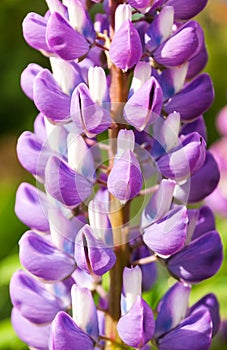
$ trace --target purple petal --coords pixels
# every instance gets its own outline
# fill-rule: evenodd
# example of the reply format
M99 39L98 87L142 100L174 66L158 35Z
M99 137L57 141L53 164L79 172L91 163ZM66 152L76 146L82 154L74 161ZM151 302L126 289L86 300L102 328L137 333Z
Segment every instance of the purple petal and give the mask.
M206 156L206 144L202 137L197 132L193 132L183 138L182 143L174 149L160 158L158 162L158 166L160 171L162 175L168 178L180 180L185 179L191 176L197 172L201 168L204 163Z
M179 200L184 202L186 201L189 203L194 203L198 202L202 200L207 196L214 191L218 184L220 179L220 173L216 162L214 158L208 150L206 153L206 157L205 161L203 165L198 172L191 177L185 184L176 187L176 190L174 196Z
M174 96L167 102L165 106L165 110L168 114L176 111L180 113L182 121L186 121L188 122L193 120L197 118L202 114L207 111L213 102L214 96L213 84L208 74L205 73L198 76L183 89L179 93Z
M179 251L184 246L187 235L187 226L188 220L186 207L182 206L171 210L167 215L150 226L146 228L143 237L145 244L157 254L163 256L168 256L173 254Z
M35 187L27 183L21 183L17 191L16 195L15 210L16 214L21 221L30 228L38 230L44 232L49 232L49 224L48 220L47 215L48 202L44 192L40 191Z
M210 231L211 231L215 230L215 219L214 215L212 211L209 207L205 206L202 206L199 210L199 215L198 219L192 238L193 240L197 238Z
M199 311L191 315L184 320L179 326L159 340L158 347L161 350L180 350L185 349L185 344L189 350L209 350L211 343L212 324L209 311L205 310L199 310Z
M128 123L136 127L140 131L144 129L147 126L153 123L157 118L161 112L162 106L162 90L159 84L155 78L151 77L150 79L145 82L139 90L137 90L127 102L124 108L124 117Z
M53 12L50 16L47 24L46 35L47 41L50 48L54 52L63 59L68 61L74 60L83 56L87 53L89 49L89 45L84 36L72 28L68 22L57 12Z
M137 9L142 9L148 7L150 4L150 0L129 0L128 3L133 7Z
M89 89L84 83L80 83L75 89L72 95L71 106L70 110L71 114L73 120L80 129L87 134L88 137L92 135L89 134L98 134L102 132L108 128L111 124L111 120L109 112L97 104L92 98Z
M184 63L190 59L194 54L198 47L199 42L196 28L192 25L189 25L180 30L157 48L154 53L154 59L160 64L168 67L172 67L180 65ZM180 111L176 109L177 113Z
M76 244L75 251L75 259L77 264L79 268L88 272L92 272L100 276L111 269L115 263L116 259L115 255L112 249L106 246L102 241L95 238L92 230L89 225L85 225L79 232L76 237L75 244Z
M46 168L46 188L49 193L56 199L65 205L72 208L76 206L85 200L91 193L92 183L83 176L79 174L70 168L64 161L54 156L49 159Z
M146 344L153 336L154 332L154 317L152 311L147 303L138 295L137 298L131 309L123 316L118 320L117 328L119 335L124 342L128 345L133 347L140 348Z
M189 64L187 74L187 79L192 79L204 69L207 63L208 59L208 54L205 45L203 45L203 46L199 51L189 62Z
M23 167L32 174L37 176L42 183L44 181L46 164L51 154L51 153L37 136L31 132L26 131L21 134L18 140L17 147L17 152L18 158Z
M38 325L29 321L21 315L19 311L15 308L12 309L11 320L12 324L15 331L20 339L25 342L29 346L34 348L38 350L48 350L48 343L50 332L50 325L48 324L42 325Z
M75 267L75 262L73 258L57 249L54 245L50 243L48 239L39 235L32 231L27 231L22 237L19 242L20 248L20 260L22 264L28 271L36 276L48 281L56 281L61 280L67 277L74 271Z
M158 307L158 314L155 325L155 337L157 338L163 335L173 329L180 324L180 323L185 317L187 312L188 306L189 297L191 288L188 286L181 283L177 282L170 288L161 300Z
M165 6L154 19L151 23L146 33L146 46L149 51L152 51L157 48L160 44L171 36L172 32L173 22L174 18L174 14L173 7L169 6Z
M174 16L175 20L187 20L194 17L195 16L206 6L208 0L194 0L187 2L183 0L168 0L166 5L173 6L174 8Z
M93 342L89 336L81 330L69 315L64 312L59 312L52 323L51 333L49 343L49 350L61 350L65 349L70 350L82 350L80 349L92 350L94 349Z
M47 133L45 120L45 116L41 113L39 113L36 118L34 122L34 132L37 137L41 140L43 144L46 142L47 142Z
M34 102L39 111L43 113L49 119L54 122L66 122L70 120L70 102L71 100L69 96L63 93L61 89L57 83L54 79L51 73L46 69L44 69L37 75L34 81L33 94L34 92Z
M165 214L166 215L169 210L172 203L173 193L175 185L175 182L172 180L163 179L160 184L156 192L154 193L149 202L145 208L142 215L142 222L141 226L144 228L150 225L151 224L155 221L162 218Z
M140 59L142 55L142 46L141 41L139 35L137 31L133 25L129 20L126 20L115 34L111 43L109 53L111 61L119 68L125 71L131 68L136 64L137 64Z
M220 327L221 320L220 319L219 308L219 304L217 299L215 295L211 293L209 294L208 294L202 298L190 308L190 314L196 311L197 309L205 307L206 308L209 310L212 321L212 337L214 337L217 333Z
M129 200L138 195L142 187L143 180L141 171L140 166L136 158L133 153L129 150L124 153L118 160L116 160L108 178L107 185L109 192L113 194L117 198L122 201Z
M22 316L34 323L39 324L47 323L52 321L57 313L61 310L60 303L57 298L46 290L43 283L42 283L32 276L25 271L19 270L14 273L11 279L10 286L10 293L11 299L13 306L17 308Z
M180 134L183 135L187 135L195 131L199 133L204 139L206 142L207 140L207 131L205 121L202 115L195 120L195 121L185 124L183 124Z
M196 283L208 278L214 275L219 269L221 265L223 257L222 247L222 243L219 234L215 231L211 231L192 241L190 245L186 246L184 249L168 259L168 266L169 270L173 275L178 277L187 282L192 283Z
M32 47L38 50L43 50L46 52L50 52L51 50L47 44L46 41L46 33L47 19L35 13L29 13L25 18L23 21L22 25L23 29L23 35L27 43Z
M27 96L32 100L33 100L33 86L34 80L38 73L42 71L43 69L43 67L42 67L37 64L31 63L33 64L29 64L24 70L21 75L21 81L20 81L22 89Z

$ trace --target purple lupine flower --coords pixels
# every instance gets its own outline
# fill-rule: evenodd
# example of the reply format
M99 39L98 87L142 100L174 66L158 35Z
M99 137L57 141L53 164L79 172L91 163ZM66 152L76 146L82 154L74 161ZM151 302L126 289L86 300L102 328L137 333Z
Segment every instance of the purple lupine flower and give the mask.
M122 316L119 320L117 327L119 335L126 344L130 346L137 347L141 347L145 345L152 337L154 332L154 319L153 314L150 308L146 302L141 298L141 290L142 274L140 269L138 266L133 269L125 268L123 272L123 281L124 295L122 303Z
M27 271L18 271L12 276L10 292L13 305L12 322L18 336L32 348L43 350L116 348L130 347L151 350L150 339L160 350L173 349L209 350L211 343L211 337L217 333L220 322L218 302L215 296L209 293L192 306L188 305L190 286L214 275L220 267L222 260L222 243L215 227L214 217L207 205L193 210L186 205L203 199L216 187L219 179L219 171L213 155L206 150L207 135L202 115L213 102L213 85L207 73L199 74L207 62L207 53L202 29L196 21L190 19L202 10L207 0L184 2L180 0L130 0L126 3L104 1L99 6L84 0L46 0L49 9L43 17L32 12L23 21L23 34L28 44L50 59L50 70L33 63L26 67L21 77L21 86L27 96L33 101L39 112L34 124L34 132L24 132L18 140L17 153L22 166L30 172L41 185L41 190L22 182L17 192L15 210L18 216L31 230L26 232L20 240L20 262ZM155 322L152 310L144 298L143 292L151 289L155 280L159 283L156 266L157 259L178 282L164 295L159 304ZM90 5L96 13L101 8L104 13L97 13L93 24L90 14Z
M115 34L112 42L110 46L110 58L113 63L118 67L125 71L131 68L138 63L142 55L142 47L139 35L137 31L134 26L130 20L125 20L125 21L120 28Z

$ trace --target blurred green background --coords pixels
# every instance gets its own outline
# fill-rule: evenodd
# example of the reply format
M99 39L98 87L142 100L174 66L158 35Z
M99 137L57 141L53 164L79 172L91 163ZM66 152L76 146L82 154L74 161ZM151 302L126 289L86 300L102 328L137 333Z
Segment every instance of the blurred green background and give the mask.
M22 37L21 28L21 23L27 12L36 12L43 14L46 9L45 0L0 0L0 119L1 123L0 134L0 219L1 226L0 235L0 349L4 350L13 349L28 349L23 343L18 340L10 324L10 314L11 306L8 289L8 284L12 273L19 267L18 256L18 241L26 227L15 217L14 210L15 193L19 183L23 181L32 181L30 176L22 168L17 161L15 149L18 136L25 130L32 130L33 122L37 112L31 101L24 96L20 88L20 74L28 63L35 62L44 66L48 64L47 60L25 43ZM206 115L206 119L210 144L217 139L218 135L215 129L215 117L218 112L227 102L227 2L223 0L210 0L206 9L198 18L204 27L209 57L209 62L205 70L210 73L214 83L216 98L214 104ZM193 287L191 302L195 301L205 294L211 292L215 292L220 302L222 319L227 319L227 260L225 259L222 268L216 276L198 286ZM217 227L222 236L226 257L227 247L227 221L217 217ZM222 344L218 338L214 341L213 350L227 349L227 345Z

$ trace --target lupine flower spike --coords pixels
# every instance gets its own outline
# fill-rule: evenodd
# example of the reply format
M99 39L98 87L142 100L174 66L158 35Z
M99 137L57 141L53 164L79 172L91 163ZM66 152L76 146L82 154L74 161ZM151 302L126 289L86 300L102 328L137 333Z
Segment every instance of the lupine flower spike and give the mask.
M35 177L37 187L27 183L20 184L16 196L15 210L18 217L28 228L19 241L19 254L21 267L11 278L10 293L13 306L12 323L17 334L31 349L44 350L119 349L208 350L220 324L218 301L212 292L190 306L189 299L192 286L216 274L222 264L222 242L216 229L212 211L208 206L196 204L216 189L220 175L214 156L207 149L207 136L203 114L212 104L214 97L213 85L209 75L201 72L208 59L202 27L193 19L205 6L207 1L155 0L104 1L60 0L46 0L47 6L46 14L29 13L23 21L23 34L27 43L49 59L49 69L31 62L21 74L21 86L26 95L33 101L38 111L33 131L24 131L18 140L17 153L21 165ZM152 309L143 292L152 293L154 283L164 283L158 277L160 263L175 282L160 297L157 309Z

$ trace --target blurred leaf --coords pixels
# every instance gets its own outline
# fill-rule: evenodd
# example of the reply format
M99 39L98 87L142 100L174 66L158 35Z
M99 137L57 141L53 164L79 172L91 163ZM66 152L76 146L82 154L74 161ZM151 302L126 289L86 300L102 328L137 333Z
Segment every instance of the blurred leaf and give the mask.
M15 254L11 255L2 260L0 264L0 283L1 285L5 285L9 284L10 279L12 275L17 269L21 268L20 261L19 263L19 258L18 254Z
M28 348L23 342L19 340L13 329L9 318L0 322L0 349L5 350L21 350L28 349Z

